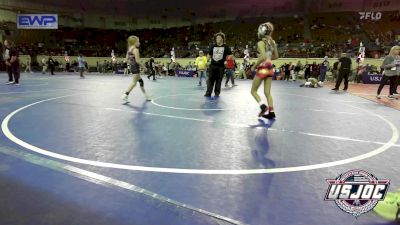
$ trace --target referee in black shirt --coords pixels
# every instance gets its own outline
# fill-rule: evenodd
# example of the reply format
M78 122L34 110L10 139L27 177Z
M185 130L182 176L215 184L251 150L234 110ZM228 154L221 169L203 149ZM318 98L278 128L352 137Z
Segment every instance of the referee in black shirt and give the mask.
M346 53L342 53L341 56L341 58L339 60L338 69L339 73L337 81L335 86L336 87L331 90L338 91L339 89L339 87L344 77L344 89L342 90L346 91L348 88L349 76L351 72L351 67L352 63L350 58L348 57Z

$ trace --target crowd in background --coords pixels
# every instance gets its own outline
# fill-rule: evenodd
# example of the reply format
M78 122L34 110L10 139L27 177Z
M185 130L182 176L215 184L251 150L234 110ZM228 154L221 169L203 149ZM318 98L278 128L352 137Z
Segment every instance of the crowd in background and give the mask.
M66 51L70 56L75 55L79 52L88 57L108 57L113 49L117 57L123 57L126 52L126 38L131 34L141 37L141 57L170 58L169 52L174 46L176 58L191 58L196 57L198 50L204 50L211 44L213 36L216 32L223 31L227 37L227 44L231 49L235 57L243 57L246 46L250 52L250 57L256 57L255 44L257 39L254 35L258 24L265 22L266 18L237 18L233 20L215 23L200 24L184 27L164 29L144 29L132 31L120 30L106 30L87 28L73 28L61 27L57 30L41 31L25 31L21 30L15 39L16 46L19 54L32 55L64 55ZM380 20L376 21L367 20L359 21L359 14L352 12L311 14L307 16L273 17L267 19L275 25L274 38L278 44L280 56L289 58L300 57L337 57L340 52L357 52L360 41L367 47L366 56L370 58L379 58L388 53L389 48L395 44L395 36L400 34L400 17L398 11L384 13Z

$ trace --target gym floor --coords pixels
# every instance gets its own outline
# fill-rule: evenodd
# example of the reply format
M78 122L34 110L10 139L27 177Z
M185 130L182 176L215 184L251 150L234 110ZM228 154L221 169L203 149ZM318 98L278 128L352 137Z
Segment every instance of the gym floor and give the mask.
M197 78L166 77L153 82L143 76L145 88L154 100L148 102L137 86L131 94L129 103L124 103L120 98L131 81L130 76L89 74L82 80L77 74L61 73L54 76L38 74L22 74L21 86L0 85L0 111L2 132L0 136L0 224L55 224L59 225L86 224L130 224L134 225L161 224L202 224L303 225L308 224L351 225L393 224L383 220L371 211L356 218L338 208L334 202L323 201L329 184L325 181L353 169L364 169L380 179L390 179L390 192L399 188L400 143L399 138L400 117L398 108L369 100L354 92L351 85L348 92L335 92L327 88L300 88L298 82L275 81L271 84L277 120L258 119L259 107L250 94L251 80L237 80L238 87L223 87L220 98L205 98L205 87L199 87ZM6 82L6 73L0 76Z

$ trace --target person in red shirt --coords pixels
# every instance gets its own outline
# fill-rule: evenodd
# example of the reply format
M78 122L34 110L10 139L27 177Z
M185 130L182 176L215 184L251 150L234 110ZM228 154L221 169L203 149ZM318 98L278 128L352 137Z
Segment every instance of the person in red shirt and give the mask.
M234 76L236 65L236 63L233 56L231 55L229 56L227 56L226 63L225 62L226 68L226 78L225 87L228 87L228 83L230 79L231 80L232 86L237 86L234 82Z

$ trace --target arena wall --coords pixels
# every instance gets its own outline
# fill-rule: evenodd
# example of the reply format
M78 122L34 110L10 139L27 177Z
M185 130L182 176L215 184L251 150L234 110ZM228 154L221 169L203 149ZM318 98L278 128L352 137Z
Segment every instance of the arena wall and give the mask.
M296 65L299 60L303 64L316 62L318 64L324 60L321 58L283 58L272 61L278 67L285 63L293 62L291 63ZM111 61L111 57L84 57L90 67L96 67L98 61L100 63L104 62L104 60ZM368 64L376 66L379 68L382 63L383 59L366 58L363 63L364 65ZM196 58L177 58L176 61L183 66L189 65L189 62L194 62ZM156 58L154 61L166 64L170 62L170 58ZM30 59L30 56L22 55L21 54L20 59L21 63L26 64L26 61ZM65 64L64 56L52 56L53 59L56 59L64 64ZM330 66L333 66L334 62L336 62L338 58L332 58L327 60L330 62ZM49 56L38 55L36 59L39 63L41 60L44 56L47 60ZM352 62L353 69L355 69L357 65L355 60L353 57ZM70 56L70 62L77 60L77 56ZM143 63L149 60L149 58L141 58L139 62ZM243 58L236 58L236 62L243 62ZM118 63L119 62L124 60L124 58L117 58ZM251 62L255 62L257 60L252 58Z

